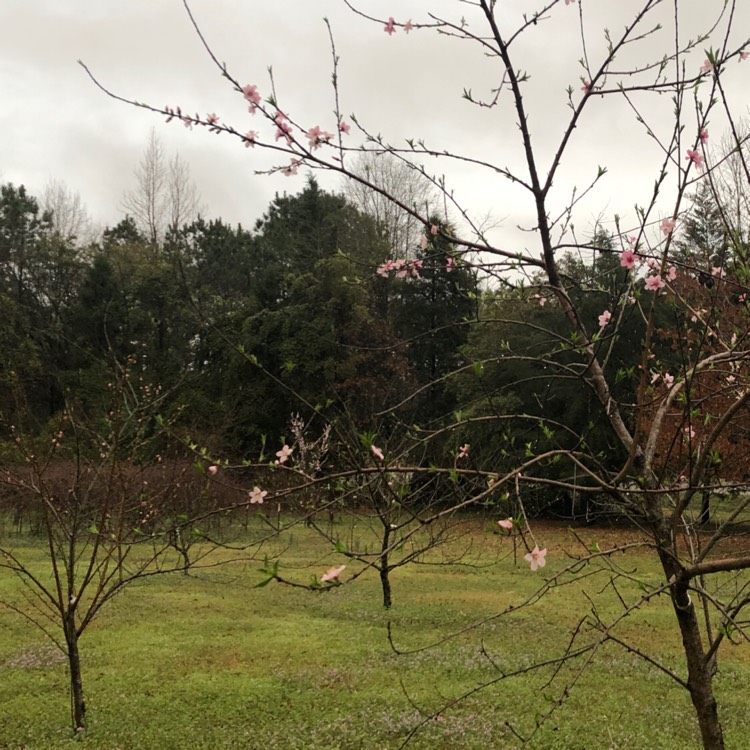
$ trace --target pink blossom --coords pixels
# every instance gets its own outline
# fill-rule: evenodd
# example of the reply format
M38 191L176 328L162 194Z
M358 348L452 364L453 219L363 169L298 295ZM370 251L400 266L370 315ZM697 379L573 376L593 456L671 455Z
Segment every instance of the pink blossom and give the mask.
M632 250L624 250L621 254L621 258L620 265L628 269L632 269L635 263L636 255Z
M502 528L509 531L513 529L514 524L513 519L509 517L509 518L497 521L497 524Z
M747 293L742 293L744 294L739 295L738 300L740 302L745 302L747 299Z
M255 114L257 107L261 100L261 98L256 85L251 85L249 84L241 88L245 100L249 102L248 110L251 114Z
M323 131L320 127L316 125L305 133L308 139L310 148L315 149L319 148L322 142L328 142L333 138L333 134Z
M665 284L660 274L656 274L646 278L645 283L645 288L649 291L653 291L655 292L663 288Z
M439 228L438 226L433 224L430 228L431 235L435 236L438 234Z
M583 85L581 88L582 92L583 90L587 95L591 90L591 85L592 87L591 81L583 79Z
M546 304L547 300L546 298L538 294L535 294L532 298L538 301L539 306L543 307Z
M292 159L289 165L281 170L283 175L288 176L296 175L298 172L298 168L301 164L300 160L296 159Z
M726 272L720 267L712 267L712 276L715 277L719 278L723 278L726 276Z
M734 375L730 375L726 377L726 382L731 385L732 384L736 382L736 378Z
M249 102L256 105L260 103L261 98L256 85L249 84L241 88L244 98Z
M396 23L394 17L389 17L388 21L384 27L384 31L390 35L392 35L396 30Z
M686 435L690 440L694 439L696 435L695 431L692 426L691 426L683 428Z
M652 386L654 384L660 379L661 376L660 373L656 372L652 375L651 380L650 382Z
M449 256L446 260L446 272L448 273L452 272L454 265L454 260L453 258Z
M424 250L426 249L429 243L429 239L426 234L422 234L420 240L420 247L423 251Z
M275 140L277 141L283 137L287 142L287 143L291 143L291 137L292 129L289 123L283 121L278 123L278 127L275 136Z
M530 567L532 572L536 571L539 567L543 567L546 565L546 561L545 557L547 552L546 548L541 550L535 545L534 549L523 557L525 560L530 563Z
M346 122L342 119L339 123L339 131L345 134L349 134L351 130L351 126Z
M741 62L745 60L749 57L750 57L750 52L742 50L739 53L739 62Z
M458 457L460 459L467 458L469 454L469 448L470 448L469 444L464 444L464 445L460 447Z
M393 261L389 260L377 267L377 274L383 276L381 277L387 278L389 274L390 270L392 270L394 266Z
M713 69L713 65L709 59L706 59L703 63L700 70L703 74L707 74L711 73Z
M282 464L286 462L294 449L285 444L280 450L276 452L277 460L275 463Z
M575 0L565 0L565 4L567 5L571 4L575 2Z
M336 581L344 570L346 569L346 565L341 565L343 566L329 568L321 577L320 579L322 583Z
M700 131L699 137L702 144L704 145L707 143L709 136L708 130L704 128Z
M318 141L323 132L320 127L316 125L308 130L305 135L308 139L310 148L318 148L319 146Z
M420 270L423 266L423 259L417 259L410 261L403 259L395 259L397 260L387 262L378 267L377 272L381 276L386 277L389 271L394 270L397 278L405 279L410 277L415 278L420 278Z
M373 444L373 445L370 446L373 454L377 458L382 461L384 460L384 455L382 450Z
M671 218L666 218L661 221L660 228L663 234L667 235L671 234L674 230L676 225L675 220Z
M611 318L611 312L608 310L604 310L603 313L598 316L599 327L602 328L606 326L610 322Z
M660 268L660 261L656 258L649 258L647 261L647 265L650 270L659 272L658 271Z
M669 388L673 385L675 377L669 373L665 373L663 377L663 380L666 387Z
M676 279L677 275L677 270L675 266L670 266L668 272L667 279L669 282L673 282Z
M414 27L413 23L412 22L410 18L403 26L404 31L408 34Z
M255 146L256 140L259 135L258 131L251 130L246 133L243 137L244 141L245 148L253 147Z
M208 467L208 471L210 475L216 475L218 471L218 466L214 465L212 465Z
M266 495L268 494L266 490L262 490L256 485L253 490L249 492L249 502L252 504L262 504Z
M220 119L215 113L209 113L206 117L206 121L208 125L213 126L217 125Z
M184 127L188 129L192 129L193 124L189 116L182 116L182 121L184 125Z
M275 139L277 141L281 138L286 138L287 143L291 143L291 137L292 129L290 125L287 121L286 115L282 111L277 111L274 117L274 123L276 124L277 128Z
M695 164L698 168L702 167L704 162L704 158L702 154L696 150L688 150L685 159Z

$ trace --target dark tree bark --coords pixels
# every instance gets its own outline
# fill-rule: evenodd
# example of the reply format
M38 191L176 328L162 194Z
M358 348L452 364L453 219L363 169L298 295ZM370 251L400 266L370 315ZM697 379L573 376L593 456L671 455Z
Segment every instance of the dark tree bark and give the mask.
M688 673L687 683L699 726L704 750L725 750L722 728L719 719L716 700L713 691L713 661L707 658L696 610L689 594L690 578L677 560L672 546L670 534L666 522L662 520L657 526L655 535L658 545L658 552L666 578L671 584L670 594L681 635Z
M86 727L86 707L84 697L82 676L78 644L79 636L75 623L75 610L71 609L65 614L64 625L64 630L66 642L69 671L71 699L71 715L74 732L83 731Z
M387 522L388 518L383 518L383 534L381 542L381 554L377 568L379 572L383 597L383 605L385 609L390 609L392 605L392 600L390 580L389 575L390 571L388 555L388 549L390 545L391 529Z

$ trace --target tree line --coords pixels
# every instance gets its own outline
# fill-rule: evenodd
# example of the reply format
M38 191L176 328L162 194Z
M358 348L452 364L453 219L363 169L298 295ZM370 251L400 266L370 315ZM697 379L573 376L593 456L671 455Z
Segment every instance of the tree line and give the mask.
M72 409L94 423L107 414L112 373L126 365L137 371L145 392L159 395L157 412L179 435L232 460L259 455L266 441L275 444L287 434L292 415L300 413L319 433L327 422L337 423L348 439L368 430L394 442L400 433L434 433L461 420L463 424L445 440L435 439L416 460L425 466L463 445L472 445L467 465L493 471L511 468L526 456L550 450L591 449L607 467L622 460L622 447L614 440L598 399L577 370L578 346L538 277L497 285L481 275L481 263L467 262L433 226L453 231L439 215L394 249L394 218L386 220L361 199L369 214L343 195L324 191L311 176L298 195L277 195L251 230L198 216L181 224L158 225L156 206L104 230L97 242L84 243L64 226L62 206L47 209L22 186L7 184L0 189L1 304L4 310L1 411L5 428L37 435L53 434L61 411ZM683 291L698 307L718 297L715 269L733 266L726 234L713 197L704 189L697 193L678 242ZM628 273L612 235L593 230L591 240L576 256L569 254L560 262L576 305L591 324L623 291ZM646 327L633 308L616 338L598 343L609 348L605 366L612 375L614 396L624 405L635 401L636 362ZM678 322L674 304L659 302L654 355L665 372L678 373L681 364L673 333ZM537 507L568 515L583 511L574 494L539 488ZM716 449L715 463L725 454L737 462L745 443L744 433ZM544 470L550 478L570 479L571 465L553 458ZM740 295L722 282L723 307L737 305ZM739 462L728 478L746 480ZM664 467L678 458L664 445Z

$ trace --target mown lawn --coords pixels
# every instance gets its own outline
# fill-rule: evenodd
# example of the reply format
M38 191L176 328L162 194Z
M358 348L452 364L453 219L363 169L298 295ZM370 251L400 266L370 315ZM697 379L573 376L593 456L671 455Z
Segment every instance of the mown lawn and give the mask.
M317 593L277 585L253 588L262 579L259 560L239 561L185 575L157 577L138 582L104 609L81 642L90 727L75 743L96 750L141 750L246 748L268 750L389 750L400 747L413 727L456 697L498 677L563 654L573 630L595 600L603 620L618 611L619 601L604 577L594 576L554 589L537 604L491 620L436 647L399 655L388 644L386 625L391 622L395 645L402 650L424 647L523 600L570 561L566 553L580 548L567 530L550 526L536 530L540 542L549 548L547 567L533 575L520 557L517 568L505 553L489 566L413 565L393 573L395 607L383 612L377 578L370 572L351 584ZM497 682L463 700L427 722L410 740L412 750L476 750L521 748L517 733L529 736L540 718L553 711L525 747L549 750L687 750L700 747L687 691L638 658L612 643L567 664L558 672L551 666ZM40 632L14 613L0 607L0 748L47 750L72 747L65 665ZM730 645L722 652L717 688L729 748L750 748L750 729L746 693L750 670L749 650ZM681 672L680 647L666 599L661 596L623 623L618 633ZM304 583L341 559L300 527L286 540L283 573ZM493 560L493 553L511 551L508 539L492 533L491 524L476 523L472 559ZM659 576L649 553L640 551L618 557L618 566L629 576L655 582ZM588 529L585 542L607 547L631 533ZM18 583L0 570L0 599L19 595ZM638 587L622 578L617 588L625 599L635 599ZM17 553L42 558L41 547L25 544ZM590 642L596 634L583 625L577 644Z

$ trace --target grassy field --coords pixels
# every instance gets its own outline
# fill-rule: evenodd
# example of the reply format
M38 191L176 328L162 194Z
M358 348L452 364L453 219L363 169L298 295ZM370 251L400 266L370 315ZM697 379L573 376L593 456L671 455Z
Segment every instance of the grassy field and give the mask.
M399 656L388 644L386 626L391 621L396 645L403 650L424 646L523 600L569 561L565 553L577 549L574 537L562 527L545 526L536 533L549 550L547 567L533 575L522 560L514 567L508 539L492 533L490 523L475 523L474 551L486 560L503 553L494 564L484 567L413 565L393 573L395 605L389 613L382 610L377 576L370 572L353 583L316 593L275 584L253 589L261 579L258 560L234 562L187 576L173 575L140 581L105 608L81 641L89 729L74 743L93 750L214 750L236 748L271 750L389 750L400 747L413 727L455 697L508 673L560 655L593 597L603 617L618 611L616 596L597 575L553 590L536 605L490 621L437 647ZM526 736L564 695L565 699L525 747L549 750L688 750L698 747L696 726L687 692L635 656L611 644L595 651L578 677L584 659L573 661L554 674L552 666L497 682L431 718L409 742L411 750L511 749L523 746L510 727ZM71 747L66 666L42 634L14 613L0 607L0 749L49 750ZM750 748L746 690L750 674L749 650L729 645L722 653L716 686L729 748ZM621 625L620 635L682 672L681 650L666 599L662 596ZM284 573L303 582L341 560L301 527L287 540ZM618 564L647 581L658 581L658 573L648 552L622 556ZM607 547L629 535L617 531L587 529L585 542ZM18 583L0 570L0 599L18 595ZM42 557L41 547L18 545L19 554ZM620 587L624 597L636 597L636 588ZM595 637L583 629L581 643Z

